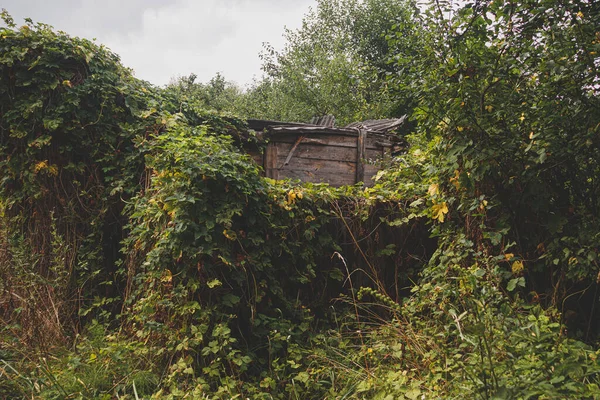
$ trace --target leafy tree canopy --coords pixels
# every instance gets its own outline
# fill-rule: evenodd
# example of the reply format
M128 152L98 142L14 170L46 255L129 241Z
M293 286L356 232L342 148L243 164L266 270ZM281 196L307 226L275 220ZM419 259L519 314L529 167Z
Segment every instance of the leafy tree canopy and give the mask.
M319 0L316 8L307 14L300 29L286 31L287 44L283 50L279 51L267 45L261 56L266 77L257 83L250 92L247 100L256 114L262 117L285 120L306 121L316 115L334 114L342 124L364 119L400 115L406 112L408 98L390 98L387 86L381 78L382 74L398 72L397 65L388 64L389 52L386 34L393 27L408 35L406 53L413 53L418 41L418 26L413 22L418 9L410 3L387 0Z
M237 106L238 100L242 95L242 90L233 83L227 81L219 72L207 83L203 83L197 82L197 75L193 74L172 79L166 88L167 92L173 94L179 101L184 102L193 103L195 107L215 110L221 112L233 112Z

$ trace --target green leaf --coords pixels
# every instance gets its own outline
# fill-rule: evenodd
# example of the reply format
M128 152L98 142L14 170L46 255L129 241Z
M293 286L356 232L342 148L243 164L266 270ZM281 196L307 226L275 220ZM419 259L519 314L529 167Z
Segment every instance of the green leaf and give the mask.
M212 289L213 288L218 287L222 285L222 283L220 280L216 279L213 279L207 282L207 286Z
M227 294L222 297L222 301L223 305L230 307L232 307L239 303L240 299L240 297L230 293Z
M404 396L411 400L418 400L421 395L421 390L417 388L412 388L405 393Z

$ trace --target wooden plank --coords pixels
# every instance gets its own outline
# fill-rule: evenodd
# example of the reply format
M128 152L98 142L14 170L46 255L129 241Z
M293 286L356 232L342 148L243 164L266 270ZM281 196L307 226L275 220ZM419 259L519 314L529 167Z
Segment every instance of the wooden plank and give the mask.
M311 134L304 139L303 144L312 144L326 146L348 147L355 148L356 146L356 137L335 135L317 134ZM270 138L271 142L284 143L294 143L298 135L297 133L282 133Z
M384 158L384 152L382 148L376 150L374 149L366 149L364 158L367 162L368 163L376 161L378 161Z
M283 179L288 178L299 179L305 182L320 182L329 183L333 186L352 185L356 183L355 163L351 162L344 162L328 160L316 160L292 158L289 165L283 166L282 165L286 158L282 155L278 157L279 166L282 166L278 171L278 179ZM379 165L364 164L365 173L364 182L366 186L372 186L374 183L372 179L380 169Z
M329 183L333 186L352 185L356 183L354 174L350 173L344 173L299 169L279 170L279 179L290 178L299 179L305 182L318 182ZM369 187L375 185L373 179L380 169L377 166L365 165L365 186Z
M326 146L347 147L356 148L356 141L357 136L329 135L327 134L311 134L306 136L302 143L303 144L310 144ZM282 143L295 143L299 134L300 133L280 133L269 138L271 142ZM368 138L366 141L366 148L376 150L381 149L380 140L373 138Z
M366 164L364 167L365 167L365 176L364 180L365 186L372 186L376 183L372 180L375 176L381 169L379 166L375 165Z
M328 146L308 145L301 143L294 153L294 158L299 158L313 160L326 160L335 161L356 162L356 150L353 148ZM383 157L384 153L383 149L366 149L365 154L365 160L367 164L379 162ZM287 143L277 143L280 158L291 150L293 144Z
M285 165L284 166L285 156L281 154L278 158L277 168L278 167L279 172L288 170L299 169L310 171L314 173L335 173L355 175L356 171L356 162L328 160L315 160L295 157L290 160L289 164Z
M297 169L280 171L280 179L286 178L299 179L304 182L327 183L333 186L337 187L345 185L354 185L354 174L349 174L329 173L325 174L321 173L314 173L313 171Z
M278 157L279 174L280 180L286 177L300 179L306 182L322 182L331 184L332 186L351 185L355 183L355 170L356 166L354 162L329 160L316 160L303 158L293 157L288 165L283 165L285 159L282 155Z
M366 131L361 129L358 136L357 141L356 164L356 182L364 182L364 176L365 171L364 166L365 159L366 141Z
M356 152L355 148L348 147L328 146L309 144L305 144L303 141L294 152L293 158L301 158L317 160L355 161ZM293 145L290 143L276 143L280 154L287 154L290 152ZM371 150L371 153L367 152L367 154L377 154L378 150Z
M266 177L274 179L279 179L277 167L278 157L278 149L276 143L269 143L265 152L264 165L265 173Z
M380 135L371 134L367 134L367 140L366 138L367 144L367 148L375 149L379 149L383 147L392 147L392 141L387 138Z

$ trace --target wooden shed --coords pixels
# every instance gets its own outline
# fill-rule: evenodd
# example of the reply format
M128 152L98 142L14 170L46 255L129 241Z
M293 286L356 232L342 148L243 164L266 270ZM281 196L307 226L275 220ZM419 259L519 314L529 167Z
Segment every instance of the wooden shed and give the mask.
M262 155L254 155L257 162L263 166L266 176L275 179L293 178L306 182L325 182L333 186L352 185L362 181L367 187L373 184L373 178L380 168L380 162L405 144L402 138L389 132L394 131L404 123L405 117L398 119L374 120L354 123L344 127L335 127L333 118L328 116L315 121L311 124L287 123L274 121L248 120L249 127L258 132L263 132L268 142L266 149Z

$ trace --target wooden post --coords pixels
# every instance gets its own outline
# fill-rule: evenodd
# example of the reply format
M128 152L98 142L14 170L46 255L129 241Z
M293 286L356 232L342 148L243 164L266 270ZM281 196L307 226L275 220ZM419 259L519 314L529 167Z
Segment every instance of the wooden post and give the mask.
M265 153L264 165L266 177L274 179L279 179L277 165L277 161L278 153L277 144L271 141L267 146Z
M356 183L360 182L364 182L364 177L365 173L364 168L364 163L366 144L366 130L358 128L358 132L357 145L356 170Z

